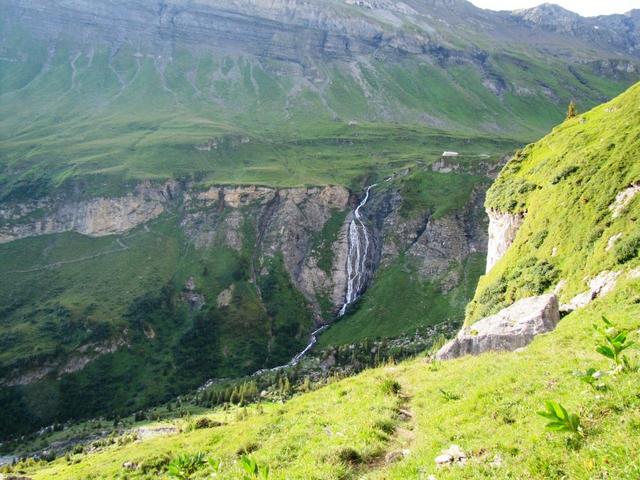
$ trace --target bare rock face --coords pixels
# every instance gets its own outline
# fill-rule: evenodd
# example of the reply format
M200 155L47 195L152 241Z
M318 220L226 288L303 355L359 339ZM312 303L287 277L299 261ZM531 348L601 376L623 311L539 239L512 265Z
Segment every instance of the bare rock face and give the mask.
M389 195L386 211L382 212L384 219L381 223L382 246L381 251L381 264L386 265L392 262L403 250L412 259L421 278L440 281L443 293L445 293L456 285L459 280L455 275L447 274L453 264L462 261L472 253L485 251L487 243L486 224L482 221L484 196L482 191L477 191L471 197L466 207L436 218L427 211L420 215L405 219L400 213L402 199L396 191ZM370 208L376 208L375 199ZM377 205L378 210L384 210L383 206Z
M524 216L519 214L505 213L494 210L488 210L487 213L489 217L489 234L486 271L488 273L493 267L504 255L515 239L517 233L524 220Z
M350 194L344 187L328 186L327 187L295 188L280 191L277 202L265 213L268 217L261 228L259 224L259 235L262 240L261 250L266 255L271 255L281 251L285 266L291 277L294 284L314 306L314 310L319 314L316 297L318 293L325 293L335 307L343 301L346 284L345 269L348 244L346 233L346 218L335 243L331 247L333 258L331 271L327 272L318 267L318 259L312 251L314 234L318 234L322 230L334 211L345 211L349 205Z
M494 315L481 320L468 327L464 327L458 334L456 338L442 347L436 354L436 358L440 360L451 359L470 354L476 355L489 351L512 351L528 345L536 335L553 330L560 320L557 296L551 294L541 296L525 298Z
M565 312L570 312L583 307L587 305L596 298L605 295L614 289L617 282L618 278L622 272L602 271L589 282L589 289L575 296L566 304L560 305L560 311Z
M617 218L631 202L636 195L640 192L640 181L635 182L628 187L618 193L613 203L609 207L609 209L612 213L612 218Z
M280 189L252 186L217 186L204 191L187 191L184 195L185 215L181 226L199 249L212 245L222 245L239 251L245 241L252 241L254 276L259 277L265 259L281 254L286 269L294 285L310 303L316 315L316 319L320 321L320 308L317 297L323 294L336 308L343 301L346 284L345 269L348 246L346 231L346 219L331 249L333 254L331 270L326 271L318 266L318 259L313 249L315 236L319 235L334 212L346 212L350 206L351 196L346 188L338 186L288 188ZM255 238L246 238L247 220Z
M101 236L122 233L157 217L165 211L165 205L176 190L176 183L168 182L163 185L154 187L150 182L143 182L132 192L121 197L111 198L100 197L87 200L70 201L59 203L54 200L43 199L29 204L20 204L1 207L0 212L0 243L5 243L10 241L33 236L73 231L90 236Z

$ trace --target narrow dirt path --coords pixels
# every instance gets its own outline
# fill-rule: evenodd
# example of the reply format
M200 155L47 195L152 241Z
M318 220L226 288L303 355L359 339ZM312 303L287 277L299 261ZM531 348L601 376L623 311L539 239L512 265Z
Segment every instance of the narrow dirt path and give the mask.
M376 472L391 464L401 461L409 455L415 438L415 431L416 425L412 409L411 402L412 396L410 392L405 390L404 387L398 395L399 401L396 413L396 417L399 422L394 431L392 437L389 441L385 454L366 464L364 478L368 478L372 473L375 478Z

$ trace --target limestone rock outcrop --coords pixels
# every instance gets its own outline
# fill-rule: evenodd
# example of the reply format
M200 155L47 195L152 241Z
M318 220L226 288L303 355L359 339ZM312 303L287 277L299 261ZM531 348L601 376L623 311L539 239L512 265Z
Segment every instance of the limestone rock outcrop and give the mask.
M489 233L486 272L488 273L493 267L504 255L515 239L517 233L524 220L524 216L520 214L515 214L493 210L488 210L487 212L489 219Z
M89 236L102 236L123 233L157 217L165 211L166 204L173 196L177 189L177 183L170 181L160 186L154 186L149 182L140 183L132 192L122 196L110 198L100 197L90 199L58 201L54 199L41 199L27 204L4 205L0 207L0 244L23 238L40 235L74 231Z
M451 359L470 354L476 355L489 351L512 351L528 345L536 335L553 330L556 326L560 319L558 301L556 295L548 294L535 297L531 297L520 300L509 307L492 316L486 317L471 325L463 328L458 334L455 339L443 346L436 354L436 358L440 360Z
M560 311L567 313L583 307L587 305L596 298L605 295L614 289L617 282L618 278L622 272L618 271L603 271L589 281L589 289L575 296L566 304L560 305Z

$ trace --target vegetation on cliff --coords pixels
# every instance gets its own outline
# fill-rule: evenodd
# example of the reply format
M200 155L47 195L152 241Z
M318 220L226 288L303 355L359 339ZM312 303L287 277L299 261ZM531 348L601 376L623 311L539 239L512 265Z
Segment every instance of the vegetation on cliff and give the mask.
M524 221L511 248L498 264L481 280L474 299L467 309L467 323L495 312L521 298L552 290L562 279L564 287L559 292L561 301L566 303L576 295L588 289L588 281L603 271L628 270L638 265L640 195L632 196L640 180L640 84L636 84L619 97L588 112L569 118L541 140L518 151L505 167L487 194L486 208L511 213L524 214ZM623 195L628 190L628 198Z

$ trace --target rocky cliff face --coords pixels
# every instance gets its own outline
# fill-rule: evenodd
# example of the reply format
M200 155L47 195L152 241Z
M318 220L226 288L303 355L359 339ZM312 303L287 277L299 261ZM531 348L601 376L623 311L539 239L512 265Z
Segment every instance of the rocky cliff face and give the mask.
M197 247L202 248L215 244L223 245L239 251L247 241L252 241L253 256L252 267L254 282L260 274L266 258L281 254L287 271L296 287L312 305L317 322L322 323L321 310L317 296L328 297L335 310L344 299L345 283L345 268L348 245L346 230L347 210L352 200L350 192L342 186L278 189L250 186L215 187L199 192L189 192L185 194L185 215L181 225ZM332 215L341 215L340 227L335 236L324 240L331 244L323 245L331 254L330 265L319 267L319 238ZM248 230L244 228L248 219L252 223Z
M493 267L504 255L515 239L517 233L524 220L524 216L520 214L515 214L488 209L487 212L489 219L487 258L486 272L489 272Z
M96 198L85 200L59 200L44 198L31 203L23 203L0 206L0 243L4 243L22 238L41 235L74 231L88 236L102 236L123 233L158 216L165 211L165 204L172 199L178 187L175 182L168 182L160 186L152 186L150 182L144 182L136 187L134 191L121 197L111 198Z
M404 217L401 212L402 198L398 191L392 189L381 199L374 198L372 205L373 215L380 218L380 260L383 265L388 265L403 253L413 260L422 279L440 281L444 294L460 281L455 272L448 273L452 263L461 262L471 254L486 251L487 238L483 207L484 193L480 190L474 191L465 207L440 217L434 217L431 211L425 211L416 216Z
M352 209L358 202L357 196L340 186L277 189L257 186L217 186L204 189L172 182L157 186L144 182L136 187L132 193L117 198L97 198L77 201L67 200L58 205L54 199L46 199L30 204L16 204L0 209L0 242L8 242L27 237L73 231L90 236L121 234L157 217L170 208L180 212L180 225L197 250L214 246L223 246L239 252L245 247L252 251L252 281L257 284L267 259L281 255L287 272L296 288L304 295L312 308L317 323L328 322L327 314L335 314L345 300L347 255L349 250L348 225L353 215ZM483 251L486 243L481 208L483 196L478 191L463 210L453 212L441 218L434 218L428 210L417 216L406 218L401 214L402 198L395 187L372 189L370 202L362 212L363 221L369 233L369 247L364 276L369 280L380 263L389 264L402 252L414 259L423 278L439 278L447 271L451 263L461 261L471 253ZM444 291L455 285L459 279L451 278L444 283ZM320 301L331 304L331 312L323 311ZM513 224L512 228L498 234L513 235ZM507 239L495 248L506 248Z

